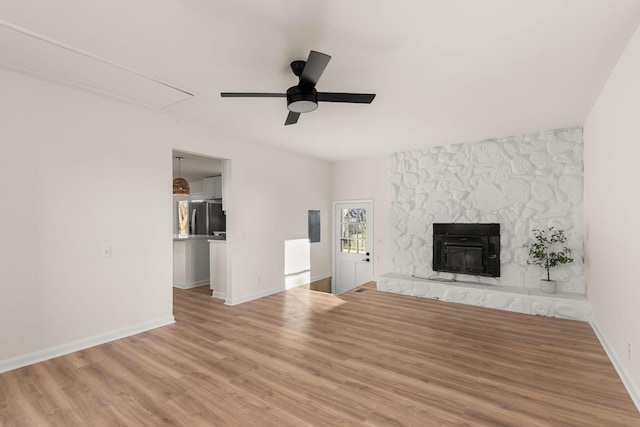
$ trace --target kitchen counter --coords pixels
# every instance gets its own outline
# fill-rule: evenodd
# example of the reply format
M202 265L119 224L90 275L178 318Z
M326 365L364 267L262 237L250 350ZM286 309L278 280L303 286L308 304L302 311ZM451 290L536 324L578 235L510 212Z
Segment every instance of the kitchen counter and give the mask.
M181 236L177 234L173 234L173 240L176 241L194 240L203 239L209 239L213 236L205 235L195 235Z

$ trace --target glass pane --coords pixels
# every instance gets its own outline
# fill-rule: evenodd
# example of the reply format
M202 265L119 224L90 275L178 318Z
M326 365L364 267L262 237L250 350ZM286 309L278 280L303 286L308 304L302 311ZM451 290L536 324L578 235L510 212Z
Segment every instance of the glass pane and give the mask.
M346 209L342 209L342 213L341 215L343 224L349 222L349 214L350 210Z
M358 218L359 222L367 223L366 222L366 209L359 209L358 212Z
M366 254L366 209L357 208L355 209L341 209L341 251L346 253L361 254Z

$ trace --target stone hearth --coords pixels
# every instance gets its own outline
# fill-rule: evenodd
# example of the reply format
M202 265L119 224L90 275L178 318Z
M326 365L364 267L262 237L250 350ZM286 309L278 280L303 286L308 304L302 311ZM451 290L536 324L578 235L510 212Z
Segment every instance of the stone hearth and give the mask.
M409 275L388 273L375 278L378 290L400 294L441 300L527 314L564 318L587 321L591 320L592 306L585 296L573 293L546 294L535 289L510 287L458 281L450 282L416 278Z

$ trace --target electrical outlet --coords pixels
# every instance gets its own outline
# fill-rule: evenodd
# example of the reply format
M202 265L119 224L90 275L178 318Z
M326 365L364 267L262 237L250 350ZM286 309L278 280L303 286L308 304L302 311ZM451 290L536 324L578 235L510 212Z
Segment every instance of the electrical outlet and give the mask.
M102 249L102 257L105 258L111 257L111 246L109 245L105 245Z
M632 346L630 342L628 342L627 345L627 351L628 359L631 359L632 355Z

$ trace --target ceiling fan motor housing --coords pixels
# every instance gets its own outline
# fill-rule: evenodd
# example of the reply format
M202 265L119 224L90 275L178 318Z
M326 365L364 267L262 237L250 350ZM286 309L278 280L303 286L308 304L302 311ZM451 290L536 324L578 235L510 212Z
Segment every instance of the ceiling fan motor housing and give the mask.
M318 108L317 99L317 91L315 88L307 89L302 89L298 86L293 86L287 90L287 107L290 111L298 113L304 113L313 111Z

